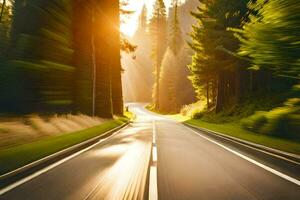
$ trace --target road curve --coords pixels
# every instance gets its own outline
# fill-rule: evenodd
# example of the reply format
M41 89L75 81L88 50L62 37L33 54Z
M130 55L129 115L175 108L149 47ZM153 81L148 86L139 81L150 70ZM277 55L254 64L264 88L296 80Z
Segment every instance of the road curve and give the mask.
M298 183L300 179L300 164L290 162L225 140L200 131L193 130L183 125L148 111L140 104L130 104L129 109L136 114L137 120L128 127L122 130L106 140L101 142L73 158L66 161L34 178L30 179L19 185L12 187L0 197L1 200L12 199L59 199L107 199L111 200L128 199L133 199L190 200L199 200L203 199L212 200L236 200L258 199L267 200L295 200L300 198L300 187Z

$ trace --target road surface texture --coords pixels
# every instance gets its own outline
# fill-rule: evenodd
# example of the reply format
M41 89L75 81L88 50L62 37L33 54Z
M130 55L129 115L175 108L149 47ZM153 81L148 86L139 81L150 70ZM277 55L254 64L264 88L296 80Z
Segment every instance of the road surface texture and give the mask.
M136 121L107 139L98 143L74 156L67 159L32 176L22 180L10 186L0 190L0 200L37 199L53 200L68 199L102 199L115 200L128 199L193 200L245 200L249 199L270 200L300 200L300 164L291 160L281 158L202 132L189 128L181 124L152 113L143 108L143 104L130 104L129 109L137 115Z

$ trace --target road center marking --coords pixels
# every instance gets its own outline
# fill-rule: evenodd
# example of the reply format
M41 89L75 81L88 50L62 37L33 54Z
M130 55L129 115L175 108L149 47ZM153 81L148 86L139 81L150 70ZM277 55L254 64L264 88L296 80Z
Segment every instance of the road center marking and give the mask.
M151 166L150 171L150 179L149 186L150 184L149 193L149 200L156 200L158 199L157 186L157 170L156 166Z
M153 138L152 143L155 144L156 144L156 123L154 119L153 122Z
M149 192L149 200L157 200L158 198L157 178L157 155L156 138L156 124L154 119L153 121L153 133L152 138L153 136L152 143L152 162L150 168Z
M153 163L156 163L157 161L157 147L155 146L153 146L152 151L152 159Z
M274 169L256 161L234 150L230 149L230 148L207 137L202 135L196 131L188 127L184 126L185 127L193 132L199 136L215 144L232 153L250 162L255 165L260 167L282 178L295 184L299 186L300 186L300 181L294 178L280 172Z

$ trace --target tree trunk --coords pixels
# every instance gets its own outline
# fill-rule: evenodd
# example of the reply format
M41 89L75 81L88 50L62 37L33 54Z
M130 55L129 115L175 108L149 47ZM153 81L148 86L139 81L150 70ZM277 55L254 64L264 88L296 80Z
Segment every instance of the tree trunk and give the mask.
M158 63L156 67L156 68L155 87L155 107L158 111L160 108L160 79L159 81L160 77L160 67Z
M111 57L112 61L112 96L113 110L113 114L118 115L123 115L123 101L122 86L121 75L122 71L121 66L120 43L120 34L119 29L114 29L111 35L111 40L112 52L113 56ZM119 5L119 1L114 0L111 4L112 10L111 17L112 23L115 27L119 27L120 26Z
M95 18L94 29L96 53L96 107L95 112L97 116L107 118L112 118L112 89L111 85L112 61L113 57L111 41L115 39L110 36L115 31L114 26L109 20L112 14L111 1L109 0L97 0L95 7Z
M93 89L92 91L93 82L92 78L93 74L93 65L94 53L92 50L93 43L92 38L92 29L93 25L92 20L92 5L90 5L85 2L79 0L75 0L73 3L73 46L74 50L73 59L73 63L76 68L75 76L76 80L74 86L74 95L75 93L74 101L75 111L78 112L90 115L94 114L93 109L92 101L93 95ZM83 37L86 40L82 40Z
M219 72L218 77L218 81L217 92L216 109L216 113L218 113L222 110L224 106L225 96L225 89L224 91L225 85L225 81L224 72Z
M160 56L161 58L160 51L160 43L159 45L160 39L160 29L158 28L160 24L160 17L158 14L157 19L157 35L156 48L157 53L156 51L156 73L155 82L156 90L155 103L155 107L158 111L160 108L160 69L161 61Z
M236 103L239 103L241 98L241 73L243 73L239 70L237 70L235 74L235 95Z
M254 89L254 73L251 69L250 74L250 91L252 92Z
M207 105L207 109L211 108L210 107L209 98L209 88L210 90L209 83L209 79L207 79L206 86L206 91Z

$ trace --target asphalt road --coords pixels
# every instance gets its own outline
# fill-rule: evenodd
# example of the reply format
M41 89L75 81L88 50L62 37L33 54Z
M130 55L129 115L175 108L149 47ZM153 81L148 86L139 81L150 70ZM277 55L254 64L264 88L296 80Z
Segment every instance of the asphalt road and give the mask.
M236 200L256 199L265 200L279 200L300 199L300 164L269 155L223 139L218 138L202 132L193 130L173 121L152 113L144 109L142 104L131 104L129 109L137 115L137 120L133 123L107 139L72 157L44 170L36 175L22 180L4 190L0 190L0 199L26 200L45 199L53 200L66 199L107 199L111 200L128 199L157 199L166 200L170 199L191 200L205 199L210 200Z

